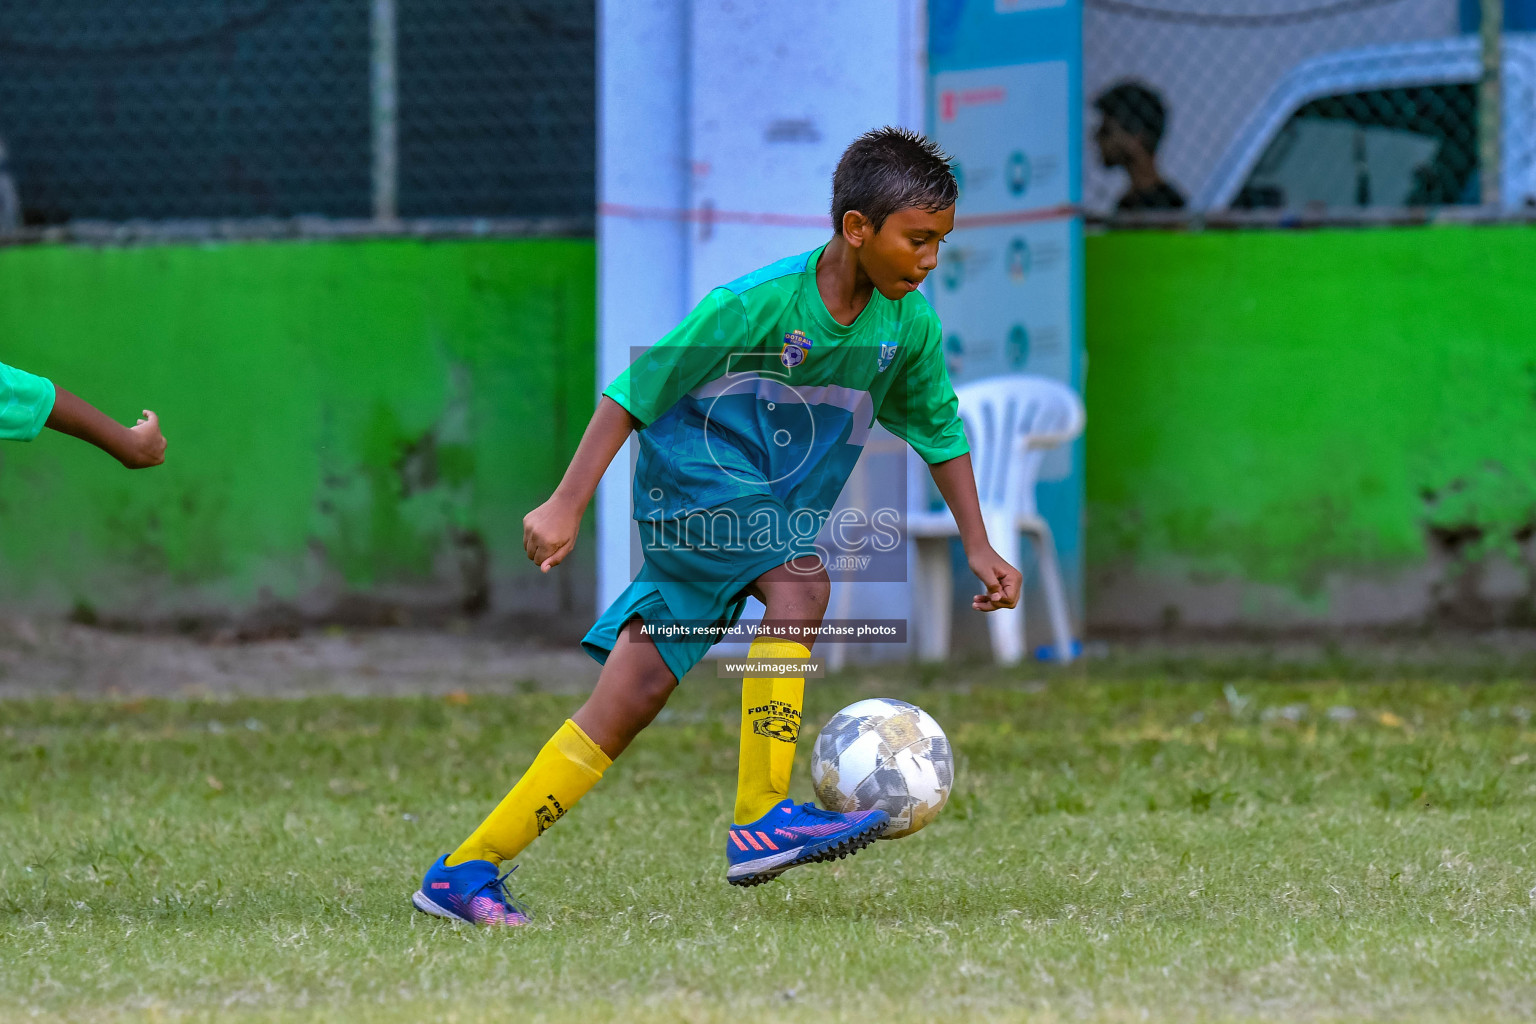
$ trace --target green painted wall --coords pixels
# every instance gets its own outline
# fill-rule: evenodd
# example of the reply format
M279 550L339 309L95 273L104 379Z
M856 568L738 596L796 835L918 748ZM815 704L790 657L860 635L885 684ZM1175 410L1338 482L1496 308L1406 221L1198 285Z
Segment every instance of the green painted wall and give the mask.
M522 567L520 516L553 488L590 412L594 391L595 246L579 240L433 242L376 240L102 249L44 247L0 249L0 359L48 376L126 422L147 406L160 413L169 442L167 466L131 474L94 449L48 431L34 443L0 445L0 603L52 609L86 602L105 614L143 617L203 608L239 610L282 601L317 607L358 592L416 603L471 601L487 581L498 608L572 602L571 590L549 591Z
M1167 583L1175 617L1189 588L1241 580L1292 602L1294 613L1330 618L1342 579L1427 588L1420 601L1378 594L1383 606L1399 600L1398 620L1432 612L1451 576L1492 552L1515 565L1536 521L1536 231L1530 227L1455 227L1302 232L1112 233L1090 238L1087 251L1087 433L1088 563L1100 582L1089 602L1121 609L1110 618L1135 618ZM1262 603L1234 611L1234 619L1264 619ZM1449 564L1426 575L1423 566L1448 558Z
M49 375L127 422L145 405L160 411L171 443L166 467L132 474L81 443L49 432L31 445L0 445L0 603L51 612L86 603L104 615L145 618L290 605L322 614L359 595L387 604L452 608L488 584L493 610L586 610L592 581L583 547L569 573L530 573L520 551L520 517L556 483L593 403L594 245L585 241L373 241L110 249L44 247L0 249L0 359ZM1536 229L1443 227L1360 231L1106 234L1088 239L1088 555L1090 621L1141 626L1167 620L1258 625L1307 621L1418 621L1474 594L1481 565L1503 559L1506 600L1531 611L1536 555Z

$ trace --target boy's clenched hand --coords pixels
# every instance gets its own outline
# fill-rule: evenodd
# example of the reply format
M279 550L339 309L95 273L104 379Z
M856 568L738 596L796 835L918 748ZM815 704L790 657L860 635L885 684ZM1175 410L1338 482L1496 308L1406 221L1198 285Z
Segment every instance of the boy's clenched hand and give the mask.
M127 429L124 436L113 453L124 466L131 469L149 468L163 463L167 442L161 430L158 416L150 410L144 410L135 426Z
M974 609L985 612L1006 608L1015 608L1021 594L1022 574L989 546L968 558L969 567L986 588L986 593L974 596L972 603Z
M580 528L582 510L563 501L556 495L524 516L524 549L528 556L544 572L563 561L573 548Z

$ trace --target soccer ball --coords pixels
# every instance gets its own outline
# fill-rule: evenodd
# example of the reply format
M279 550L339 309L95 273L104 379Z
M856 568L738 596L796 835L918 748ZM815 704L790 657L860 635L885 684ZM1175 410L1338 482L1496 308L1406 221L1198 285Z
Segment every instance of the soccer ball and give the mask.
M813 751L812 775L816 796L825 809L841 813L879 809L890 815L890 825L880 838L890 839L911 835L933 820L945 803L953 784L953 755L948 739L935 720L920 708L889 697L858 701L837 713L818 734Z

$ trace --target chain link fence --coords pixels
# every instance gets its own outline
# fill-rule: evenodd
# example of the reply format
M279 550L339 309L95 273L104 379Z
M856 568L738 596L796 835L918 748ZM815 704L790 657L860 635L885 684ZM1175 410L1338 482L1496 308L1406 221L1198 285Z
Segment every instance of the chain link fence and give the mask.
M1385 219L1449 215L1522 216L1536 201L1536 34L1536 1L1505 0L1502 6L1478 0L1085 0L1085 206L1090 214L1130 222L1178 222L1194 218L1257 222L1311 219Z
M0 0L0 227L207 221L251 223L263 220L540 219L563 230L589 231L595 194L595 0L49 0ZM1148 220L1391 217L1422 209L1516 216L1536 203L1536 0L1127 0L1084 0L1086 143L1084 205L1092 216ZM1498 33L1485 32L1484 7L1503 20Z
M104 0L0 0L0 229L103 222L257 219L542 218L589 231L595 197L595 0Z

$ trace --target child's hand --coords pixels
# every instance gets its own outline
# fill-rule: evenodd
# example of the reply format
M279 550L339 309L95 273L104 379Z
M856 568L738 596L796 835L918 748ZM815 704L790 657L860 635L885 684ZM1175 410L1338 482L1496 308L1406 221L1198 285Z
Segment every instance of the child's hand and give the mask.
M135 426L126 430L126 442L121 445L121 450L114 453L124 466L131 469L138 469L156 466L163 463L167 442L161 431L157 415L149 410L145 410Z
M581 510L573 508L556 498L552 498L524 516L524 548L528 556L544 572L563 561L573 548L580 528Z
M977 611L987 612L1016 606L1020 597L1022 582L1022 573L989 547L968 559L971 570L986 586L986 593L973 597L972 605Z

